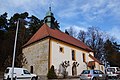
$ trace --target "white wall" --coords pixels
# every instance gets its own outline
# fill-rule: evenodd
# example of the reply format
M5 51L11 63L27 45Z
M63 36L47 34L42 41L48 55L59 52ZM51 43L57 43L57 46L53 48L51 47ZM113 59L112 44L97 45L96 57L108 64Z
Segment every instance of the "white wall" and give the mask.
M81 70L87 69L87 67L85 63L83 61L83 55L81 54L85 53L86 57L86 61L90 60L89 59L89 55L88 57L89 54L88 53L84 51L79 49L79 48L74 47L67 44L67 45L58 41L52 41L51 44L51 59L52 57L51 61L51 65L54 65L55 69L59 70L57 69L59 69L59 65L64 61L67 60L65 61L70 61L70 65L67 69L69 75L72 75L72 65L74 61L72 59L72 55L71 50L75 50L76 54L76 62L80 63L79 64L79 66L77 68L77 75L78 75L83 71ZM59 48L60 46L64 48L64 53L61 53L59 50Z

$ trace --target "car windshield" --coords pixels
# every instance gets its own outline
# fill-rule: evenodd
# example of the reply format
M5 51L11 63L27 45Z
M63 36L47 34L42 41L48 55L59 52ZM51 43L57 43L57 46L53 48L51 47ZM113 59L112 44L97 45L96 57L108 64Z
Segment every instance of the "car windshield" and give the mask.
M9 69L7 69L6 68L5 73L8 73L9 71Z
M90 72L90 70L85 70L81 73L84 74L89 74Z
M115 72L115 69L113 68L108 68L107 71L110 72Z

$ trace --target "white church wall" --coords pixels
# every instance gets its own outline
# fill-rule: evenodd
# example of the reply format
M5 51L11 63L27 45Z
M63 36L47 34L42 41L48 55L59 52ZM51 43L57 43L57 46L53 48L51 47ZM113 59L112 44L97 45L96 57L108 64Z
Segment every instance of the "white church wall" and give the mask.
M77 75L78 75L85 69L87 69L86 63L84 62L83 61L83 55L81 54L85 53L86 59L87 62L89 59L88 52L87 52L75 47L68 44L66 44L62 42L55 40L51 42L51 46L52 44L51 49L51 59L52 57L51 61L51 65L55 65L54 66L57 72L59 71L59 65L64 61L69 61L70 62L70 66L67 68L68 74L68 75L72 75L72 68L73 62L77 62L79 63L79 66L77 68ZM71 50L75 50L76 56L76 60L74 61L72 59L72 55ZM64 52L63 53L59 51L59 47L63 47L64 48Z

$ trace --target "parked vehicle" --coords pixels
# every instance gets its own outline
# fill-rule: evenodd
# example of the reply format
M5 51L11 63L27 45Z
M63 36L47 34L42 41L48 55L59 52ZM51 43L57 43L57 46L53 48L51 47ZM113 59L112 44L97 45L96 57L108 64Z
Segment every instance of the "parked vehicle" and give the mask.
M108 78L113 78L117 79L120 78L120 68L118 67L107 67L106 69L106 73L108 76Z
M35 74L31 74L27 69L23 68L14 68L13 79L14 80L20 80L18 79L27 80L37 80L38 76ZM11 80L11 78L12 74L11 76L12 71L12 67L7 67L7 69L5 71L4 76L4 80Z
M102 72L103 71L97 70L83 70L83 71L80 75L80 79L83 80L107 80L107 75Z

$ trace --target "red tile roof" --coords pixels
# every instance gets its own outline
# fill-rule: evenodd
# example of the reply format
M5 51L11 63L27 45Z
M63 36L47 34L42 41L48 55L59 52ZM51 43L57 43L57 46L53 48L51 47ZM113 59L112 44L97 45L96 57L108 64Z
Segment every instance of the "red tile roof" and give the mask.
M24 46L26 46L40 40L46 37L51 37L62 41L67 43L78 47L88 51L92 51L92 49L90 48L82 42L69 35L65 33L55 29L51 29L51 28L46 25L48 24L44 24L32 37Z

